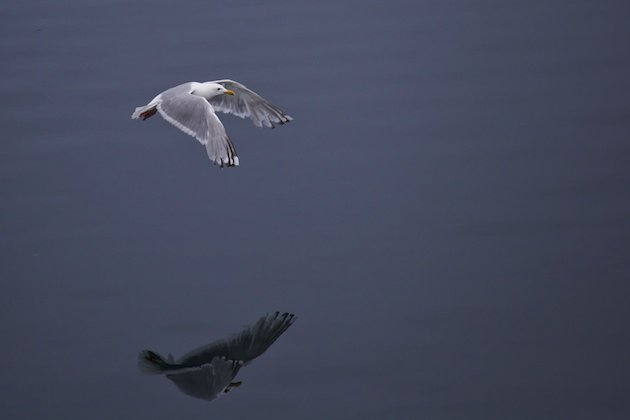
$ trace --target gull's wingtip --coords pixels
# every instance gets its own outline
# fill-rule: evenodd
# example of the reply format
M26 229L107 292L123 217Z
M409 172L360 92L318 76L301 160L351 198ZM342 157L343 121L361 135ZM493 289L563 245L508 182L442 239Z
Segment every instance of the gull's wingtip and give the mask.
M236 167L240 165L239 158L235 156L230 159L231 158L218 158L215 160L213 160L213 163L221 168L225 168Z

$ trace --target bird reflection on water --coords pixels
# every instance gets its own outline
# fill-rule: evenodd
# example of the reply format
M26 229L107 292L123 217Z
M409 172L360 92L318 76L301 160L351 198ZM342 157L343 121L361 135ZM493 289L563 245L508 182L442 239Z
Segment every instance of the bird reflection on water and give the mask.
M293 314L276 312L262 317L252 326L246 328L238 334L230 338L213 342L193 350L176 360L170 354L165 358L156 352L149 350L144 350L139 354L138 363L139 369L145 374L163 374L177 385L182 392L193 397L208 400L212 400L236 387L241 386L241 381L233 381L240 369L265 352L272 343L290 327L297 317Z

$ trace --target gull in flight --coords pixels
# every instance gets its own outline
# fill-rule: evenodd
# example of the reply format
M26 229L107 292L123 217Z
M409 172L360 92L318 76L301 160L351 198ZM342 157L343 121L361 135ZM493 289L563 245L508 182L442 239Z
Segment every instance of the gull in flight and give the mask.
M132 119L140 119L145 120L158 112L166 120L184 132L194 137L206 147L207 154L212 162L222 167L231 167L239 165L239 160L234 147L215 111L233 114L242 118L250 118L257 127L267 127L274 128L276 124L285 124L293 119L277 107L240 83L227 79L201 83L197 82L188 82L169 89L159 94L145 106L137 107L132 115Z
M253 326L247 327L240 333L228 339L216 341L193 350L176 360L169 354L167 359L152 350L144 350L139 354L138 365L141 372L149 374L164 374L184 393L193 397L208 400L212 400L241 385L241 381L233 381L240 369L265 352L272 343L291 326L296 318L293 314L276 312L262 317Z

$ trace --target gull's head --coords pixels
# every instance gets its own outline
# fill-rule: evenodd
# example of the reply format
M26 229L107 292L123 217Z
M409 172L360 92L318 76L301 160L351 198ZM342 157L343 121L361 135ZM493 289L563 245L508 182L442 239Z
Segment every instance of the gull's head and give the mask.
M227 89L222 85L217 83L211 82L206 82L204 83L194 83L193 86L192 94L204 97L208 99L217 96L225 94L233 96L235 93L234 91Z

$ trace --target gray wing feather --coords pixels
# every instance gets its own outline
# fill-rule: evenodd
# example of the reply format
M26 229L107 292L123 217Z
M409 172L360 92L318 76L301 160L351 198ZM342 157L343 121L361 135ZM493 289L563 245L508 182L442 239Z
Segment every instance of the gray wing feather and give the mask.
M275 123L280 124L284 124L294 119L283 112L283 111L240 83L227 79L212 81L221 84L226 88L232 90L236 93L234 96L225 95L221 95L208 99L213 108L219 111L232 114L242 118L250 118L257 127L265 126L273 128Z
M214 357L210 363L194 368L187 368L166 375L182 392L193 397L208 400L212 400L218 397L225 389L236 375L241 367L242 363L238 361L224 359L219 357Z
M246 364L265 352L270 345L278 339L292 324L296 318L293 314L276 312L266 315L258 320L255 325L246 328L240 333L228 339L214 342L191 351L178 359L178 363L183 366L193 366L206 363L216 357L223 357L233 360L242 360Z
M207 101L199 96L191 95L189 90L183 90L180 86L166 91L161 94L157 104L157 108L163 118L184 132L194 137L205 146L210 160L221 166L238 166L238 159L235 149L222 124Z

